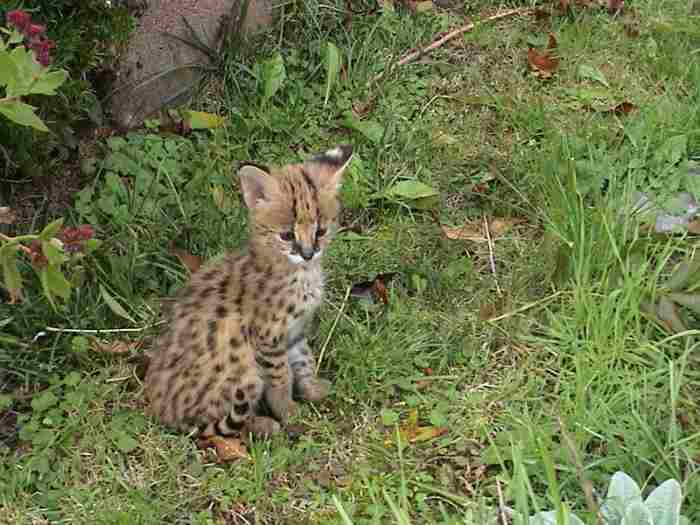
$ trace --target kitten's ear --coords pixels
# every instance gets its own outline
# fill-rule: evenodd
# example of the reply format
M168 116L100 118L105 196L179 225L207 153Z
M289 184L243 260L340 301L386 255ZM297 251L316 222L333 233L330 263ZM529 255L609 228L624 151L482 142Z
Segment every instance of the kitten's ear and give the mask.
M246 205L249 209L256 207L259 202L269 200L276 184L274 178L262 169L254 165L249 164L241 167L239 171L239 178L241 187Z
M342 176L352 159L353 147L350 145L340 145L335 148L315 156L305 163L314 179L319 189L336 192L339 188Z

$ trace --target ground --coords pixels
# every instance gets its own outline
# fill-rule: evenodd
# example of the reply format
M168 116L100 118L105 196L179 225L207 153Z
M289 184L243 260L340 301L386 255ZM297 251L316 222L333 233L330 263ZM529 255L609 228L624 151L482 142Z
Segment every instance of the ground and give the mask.
M105 140L94 181L77 194L68 221L93 224L103 244L94 254L70 267L73 295L53 312L28 270L25 302L0 307L0 366L6 369L0 416L0 523L165 523L270 524L489 523L499 505L531 512L567 505L588 523L596 522L583 490L589 479L601 497L613 472L623 470L648 489L672 477L682 482L684 514L693 521L700 515L697 331L676 332L647 306L674 296L665 279L694 254L694 236L653 234L631 213L632 191L640 189L661 196L678 189L688 159L698 152L699 81L697 16L688 2L639 0L612 14L590 2L574 2L567 12L551 6L482 24L408 65L390 67L409 50L429 44L437 35L500 11L489 2L470 2L466 9L442 11L429 4L353 3L352 12L307 0L285 4L276 27L241 50L230 50L193 100L191 108L223 116L225 126L183 134L154 128ZM303 404L290 433L250 444L244 456L225 463L187 437L169 432L143 416L143 355L153 339L163 306L188 277L173 248L208 259L245 241L245 216L234 175L237 162L284 163L349 141L357 152L343 187L344 226L327 256L328 293L311 341L320 361L320 374L334 382L331 397L319 404ZM678 314L689 327L697 326L691 310Z

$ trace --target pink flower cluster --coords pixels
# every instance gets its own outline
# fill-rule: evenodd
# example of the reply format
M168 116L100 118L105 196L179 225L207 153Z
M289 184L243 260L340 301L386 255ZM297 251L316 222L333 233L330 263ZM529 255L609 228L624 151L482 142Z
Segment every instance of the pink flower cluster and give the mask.
M14 10L7 13L7 23L14 27L24 35L26 44L33 51L38 62L45 67L51 63L50 50L56 47L55 42L46 38L44 35L46 27L40 24L32 23L30 14L21 10Z
M84 246L84 242L94 237L94 230L92 226L88 225L82 225L76 228L63 228L58 238L63 242L65 251L70 253L74 253L82 251Z

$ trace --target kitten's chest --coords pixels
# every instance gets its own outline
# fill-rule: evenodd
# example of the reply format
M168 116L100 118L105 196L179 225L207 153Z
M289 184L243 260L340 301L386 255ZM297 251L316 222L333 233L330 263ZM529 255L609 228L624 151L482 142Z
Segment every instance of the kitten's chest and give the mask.
M316 266L302 271L299 271L296 276L296 281L292 289L293 299L297 306L300 310L313 312L321 303L323 289L323 276L320 267Z
M292 301L295 307L293 314L289 316L287 321L288 335L290 340L294 340L303 332L306 325L321 302L323 290L323 276L320 270L309 269L311 270L301 271L296 275L295 283L292 289Z

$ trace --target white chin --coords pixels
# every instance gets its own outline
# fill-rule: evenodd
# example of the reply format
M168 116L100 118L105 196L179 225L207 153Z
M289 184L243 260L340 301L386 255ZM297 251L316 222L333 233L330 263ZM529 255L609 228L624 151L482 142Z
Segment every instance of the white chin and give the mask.
M306 261L299 255L289 253L291 254L287 254L289 261L293 264L297 265L302 263Z
M310 262L316 260L320 257L322 252L318 251L319 252L315 252L311 260L307 261L304 258L297 254L293 254L289 253L287 255L288 259L292 264L296 265Z

